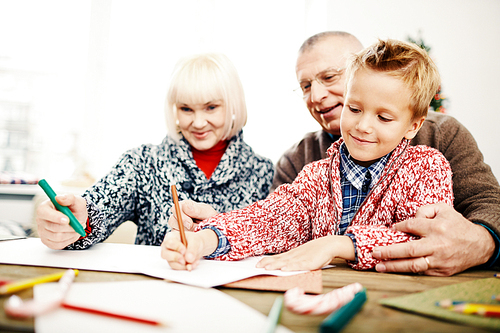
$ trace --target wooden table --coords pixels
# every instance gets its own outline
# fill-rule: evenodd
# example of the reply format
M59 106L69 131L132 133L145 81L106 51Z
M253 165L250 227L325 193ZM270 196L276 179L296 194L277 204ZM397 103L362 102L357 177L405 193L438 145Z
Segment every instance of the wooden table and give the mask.
M492 277L495 272L482 270L469 270L463 273L450 277L431 277L418 275L392 274L384 274L373 272L362 272L351 270L343 261L337 261L336 267L322 270L324 293L357 281L367 288L368 299L362 309L344 329L343 332L452 332L488 332L477 328L459 325L385 307L378 304L378 300L385 297L393 297L418 292L437 287L479 279ZM276 296L281 293L274 292L219 288L221 290L266 315L269 311ZM316 316L296 315L284 309L281 324L296 332L318 332L318 328L325 316ZM74 281L81 282L125 281L155 279L143 275L86 271L81 271ZM13 279L29 278L62 270L53 268L10 265L0 265L0 277ZM34 332L34 320L18 320L7 317L3 309L3 304L8 297L2 296L0 300L0 331L21 332ZM16 294L23 298L32 298L33 290L29 289Z

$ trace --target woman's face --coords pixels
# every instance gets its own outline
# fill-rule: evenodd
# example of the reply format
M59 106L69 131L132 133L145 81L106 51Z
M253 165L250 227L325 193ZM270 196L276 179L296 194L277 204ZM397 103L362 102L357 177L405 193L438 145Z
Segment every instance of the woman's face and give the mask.
M218 142L223 139L226 115L226 109L222 99L201 104L176 103L178 121L181 132L185 139L189 142L191 146L198 150L207 150L215 146Z

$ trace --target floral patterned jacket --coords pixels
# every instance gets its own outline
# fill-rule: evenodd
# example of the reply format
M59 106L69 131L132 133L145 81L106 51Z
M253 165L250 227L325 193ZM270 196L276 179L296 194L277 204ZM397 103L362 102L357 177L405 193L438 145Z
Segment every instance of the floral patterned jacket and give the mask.
M110 172L85 192L83 196L86 200L89 217L87 228L87 236L70 245L67 249L83 249L104 240L122 223L129 220L134 222L137 226L136 244L149 245L160 245L169 229L167 222L173 210L170 209L173 204L170 188L170 184L176 184L180 201L190 199L195 201L209 204L220 213L247 206L256 201L267 197L272 183L274 169L271 160L255 154L251 147L243 141L243 133L241 132L232 138L219 164L209 180L197 166L191 152L189 143L183 138L178 143L168 136L158 145L143 145L125 152Z

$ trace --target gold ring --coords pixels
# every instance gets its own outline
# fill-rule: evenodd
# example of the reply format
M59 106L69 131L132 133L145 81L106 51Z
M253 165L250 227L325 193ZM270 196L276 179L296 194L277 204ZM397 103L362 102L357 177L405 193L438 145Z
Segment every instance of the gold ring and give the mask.
M428 258L426 257L424 257L425 261L427 262L428 268L429 270L430 266L430 263Z

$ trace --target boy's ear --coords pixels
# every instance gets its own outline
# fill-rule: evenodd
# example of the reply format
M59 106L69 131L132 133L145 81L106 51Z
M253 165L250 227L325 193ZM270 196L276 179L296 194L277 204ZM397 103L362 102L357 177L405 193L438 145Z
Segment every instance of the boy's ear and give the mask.
M422 126L426 118L427 117L423 116L422 117L414 119L413 119L410 127L404 137L409 140L413 139L416 135Z

